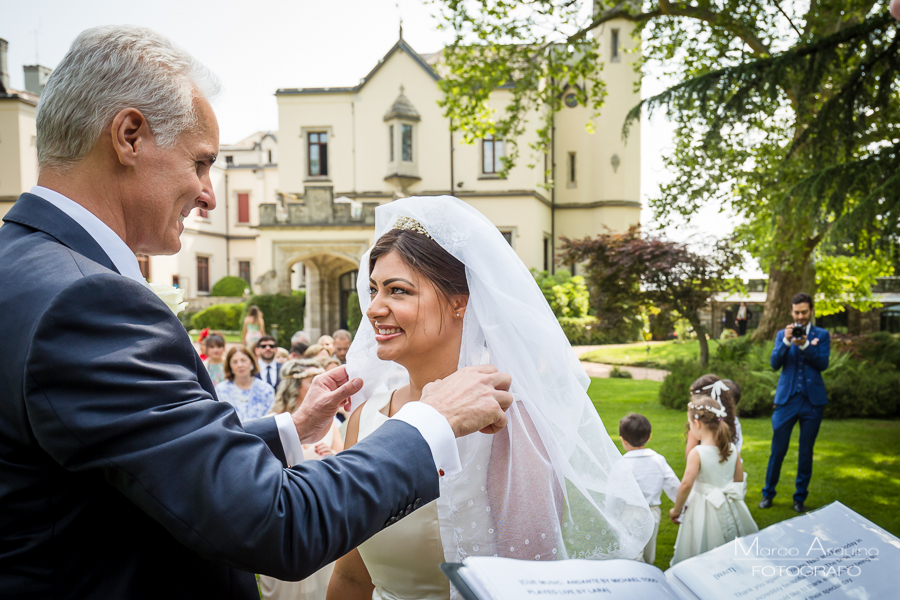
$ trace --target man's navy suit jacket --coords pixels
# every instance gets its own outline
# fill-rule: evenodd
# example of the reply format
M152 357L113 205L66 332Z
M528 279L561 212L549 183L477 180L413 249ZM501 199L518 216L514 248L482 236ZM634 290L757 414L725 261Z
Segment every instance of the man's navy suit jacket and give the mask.
M290 580L302 579L439 494L438 477L428 444L415 428L394 420L342 455L287 468L273 418L241 424L230 404L217 401L209 378L180 321L147 287L119 274L101 247L74 221L42 198L25 193L9 212L0 231L0 331L3 335L0 373L0 598L49 598L146 599L258 598L253 572Z
M828 402L825 387L821 372L828 368L830 353L830 335L827 330L811 325L807 338L810 343L804 351L792 343L789 347L784 342L784 330L779 330L776 335L774 348L771 357L771 365L774 370L782 369L777 386L774 405L782 405L795 393L803 392L814 406L825 406ZM817 344L811 343L817 339Z

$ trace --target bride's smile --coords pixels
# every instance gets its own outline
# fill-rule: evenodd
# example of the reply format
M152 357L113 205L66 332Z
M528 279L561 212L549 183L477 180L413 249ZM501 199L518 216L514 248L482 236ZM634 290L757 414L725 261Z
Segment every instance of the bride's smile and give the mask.
M449 301L441 295L429 281L406 263L398 252L391 250L378 258L370 275L370 296L371 302L365 314L374 328L378 359L395 361L413 372L424 361L433 366L446 362L455 368L458 357L459 340L461 333L461 319L457 319ZM447 361L439 360L445 353Z

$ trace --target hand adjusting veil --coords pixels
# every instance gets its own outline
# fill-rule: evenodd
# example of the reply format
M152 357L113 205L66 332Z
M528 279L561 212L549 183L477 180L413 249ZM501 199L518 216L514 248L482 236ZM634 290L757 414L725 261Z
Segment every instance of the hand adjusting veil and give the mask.
M459 367L491 363L511 375L515 401L508 411L509 425L498 435L473 434L458 440L463 472L443 477L438 505L445 559L455 563L472 554L546 560L566 558L634 558L640 554L655 525L645 499L586 394L589 380L531 274L495 226L475 209L454 197L409 197L376 208L376 240L392 228L398 217L408 217L420 223L436 242L465 265L470 295L464 317ZM380 391L404 384L408 377L401 366L377 359L374 329L364 317L347 356L352 377L361 377L366 385L354 399L354 405ZM368 251L359 269L358 290L363 314L369 306Z

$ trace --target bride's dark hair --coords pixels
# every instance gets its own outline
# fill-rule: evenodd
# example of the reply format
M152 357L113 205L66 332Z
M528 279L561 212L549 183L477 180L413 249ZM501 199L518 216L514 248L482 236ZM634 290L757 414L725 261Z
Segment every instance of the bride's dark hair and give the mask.
M384 234L372 248L369 258L369 273L373 271L377 259L394 250L405 264L425 277L433 284L438 292L449 303L453 296L469 296L469 291L464 264L453 256L432 239L422 234L410 230L400 229L393 229Z

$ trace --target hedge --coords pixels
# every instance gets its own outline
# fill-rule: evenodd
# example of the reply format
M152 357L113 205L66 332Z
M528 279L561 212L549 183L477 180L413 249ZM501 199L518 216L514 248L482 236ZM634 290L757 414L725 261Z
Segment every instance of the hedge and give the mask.
M347 304L347 315L348 329L354 337L363 317L357 293L353 292L348 295Z
M291 336L296 332L303 329L303 324L305 305L305 293L294 293L290 295L279 295L281 294L251 296L248 300L240 321L242 324L247 308L252 305L257 306L262 312L264 316L264 321L268 334L272 335L277 326L277 333L276 341L279 347L289 348ZM237 329L241 329L240 325Z
M242 278L233 276L226 276L218 281L213 287L210 293L211 296L220 297L242 297L245 289L250 287L248 283Z
M598 345L620 343L626 343L634 340L626 333L622 331L613 331L602 329L597 318L592 316L583 317L559 317L558 320L568 341L573 345Z
M240 330L243 316L246 306L244 303L230 303L226 304L216 304L200 311L194 314L191 319L191 327L195 329L202 329L208 327L214 330L230 330L228 331Z
M896 362L900 360L900 342L888 334L876 334L858 339L847 349L847 344L833 344L829 368L822 373L829 401L824 413L825 418L895 418L900 416L900 374ZM724 379L730 379L738 383L743 390L738 413L743 416L763 416L771 414L780 373L771 368L769 360L773 343L752 344L747 336L721 343L715 356L708 367L702 368L697 360L677 360L669 365L670 372L663 382L659 394L660 403L670 408L685 410L689 397L689 386L698 377L707 373L714 373Z

